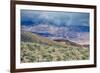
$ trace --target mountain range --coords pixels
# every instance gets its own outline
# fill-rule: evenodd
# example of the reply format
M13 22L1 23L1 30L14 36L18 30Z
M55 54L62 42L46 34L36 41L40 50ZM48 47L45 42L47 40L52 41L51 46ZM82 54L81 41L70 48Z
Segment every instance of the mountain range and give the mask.
M87 26L82 27L84 26L73 26L61 27L57 27L52 25L44 24L39 24L37 25L31 26L27 26L23 25L21 28L22 31L26 31L31 32L38 35L45 37L48 37L46 38L54 40L61 39L66 40L67 39L73 42L84 45L89 44L89 27Z
M54 46L58 46L66 48L71 46L72 48L72 46L75 47L87 47L87 45L82 46L82 45L72 42L68 40L59 39L57 40L51 40L45 37L40 36L36 34L29 32L24 31L22 32L21 33L21 41L24 42L32 42L33 44L33 42L47 45ZM63 42L63 43L62 44L62 42Z

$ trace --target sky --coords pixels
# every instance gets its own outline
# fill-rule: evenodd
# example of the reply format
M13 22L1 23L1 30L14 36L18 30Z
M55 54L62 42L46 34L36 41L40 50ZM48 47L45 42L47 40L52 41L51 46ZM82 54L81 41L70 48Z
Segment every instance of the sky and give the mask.
M84 27L86 27L87 30L89 26L89 13L85 13L71 12L66 12L56 11L58 12L54 11L43 11L29 10L21 10L21 25L32 26L43 24L54 25L52 26L61 27L76 26L80 27L78 26L80 26L84 28L85 29Z

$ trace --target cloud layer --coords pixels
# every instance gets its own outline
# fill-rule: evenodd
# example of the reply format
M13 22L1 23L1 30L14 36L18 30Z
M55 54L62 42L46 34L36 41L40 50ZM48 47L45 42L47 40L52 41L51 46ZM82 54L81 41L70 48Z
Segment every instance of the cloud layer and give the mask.
M66 26L71 26L75 25L76 26L81 26L79 25L84 26L89 26L89 13L83 13L69 12L59 12L61 11L58 12L54 11L56 12L52 11L41 11L27 10L21 10L21 24L24 25L31 25L42 24L40 23L44 24L48 24L56 26L61 26L59 27L63 26L68 27Z

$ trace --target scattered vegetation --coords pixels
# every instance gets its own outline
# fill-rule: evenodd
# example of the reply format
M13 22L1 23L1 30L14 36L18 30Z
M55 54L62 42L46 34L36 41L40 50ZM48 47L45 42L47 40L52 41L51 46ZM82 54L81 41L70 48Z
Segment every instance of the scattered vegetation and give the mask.
M65 47L54 45L48 45L44 43L43 45L43 43L29 42L21 42L21 61L22 63L33 62L42 62L57 61L63 61L78 60L85 60L89 59L89 48L74 47L72 46Z

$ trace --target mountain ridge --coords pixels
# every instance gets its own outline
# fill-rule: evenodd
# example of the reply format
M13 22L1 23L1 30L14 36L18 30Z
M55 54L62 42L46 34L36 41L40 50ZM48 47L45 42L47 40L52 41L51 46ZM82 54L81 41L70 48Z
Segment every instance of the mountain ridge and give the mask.
M55 45L65 47L71 46L78 47L83 47L83 46L74 42L68 41L70 40L65 40L59 39L51 40L45 37L40 36L31 32L22 31L21 36L21 41L28 42L34 42L41 43L49 45ZM60 42L65 42L63 43Z

